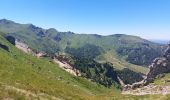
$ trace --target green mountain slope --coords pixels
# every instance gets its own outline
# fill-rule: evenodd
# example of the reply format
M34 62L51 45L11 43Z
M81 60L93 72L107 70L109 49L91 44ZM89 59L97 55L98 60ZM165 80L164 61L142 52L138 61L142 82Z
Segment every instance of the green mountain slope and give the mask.
M142 78L142 74L146 74L148 72L148 68L142 66L147 66L154 58L161 55L164 48L164 46L148 41L139 37L127 35L119 34L112 35L108 36L104 36L93 34L76 34L72 32L60 32L52 28L50 29L43 29L39 27L37 27L31 24L21 24L17 23L5 19L1 19L3 20L0 20L0 31L7 33L9 33L5 35L6 38L10 36L11 36L20 41L26 44L30 47L35 51L41 51L45 52L51 57L57 56L60 55L70 55L72 56L75 61L75 62L74 66L78 66L76 68L81 70L85 75L84 76L95 80L95 82L98 82L106 85L107 84L102 82L108 82L108 79L101 82L103 75L105 76L106 73L108 73L108 68L102 67L98 66L97 62L102 63L108 63L106 62L112 63L112 66L119 72L120 72L130 68L129 73L139 74ZM90 60L94 60L93 65L97 65L98 67L99 68L92 67L92 70L88 65L88 68L86 64L82 64L80 68L78 64L80 60L75 60L76 59L85 59L89 61L90 64ZM133 74L128 74L132 77L137 79L136 81L140 81L141 78L133 77ZM119 74L121 78L126 80L124 75L123 74ZM127 83L131 83L135 81L129 81L131 82L124 82ZM99 70L106 70L106 72L103 72ZM117 80L115 77L113 80ZM115 75L111 76L112 77ZM134 75L137 76L139 75ZM97 80L94 79L99 79Z
M54 63L49 59L47 58L43 58L39 59L30 55L24 53L8 42L4 37L7 34L0 33L0 45L1 43L0 50L0 99L28 100L38 99L42 100L46 99L55 100L61 100L59 99L66 100L111 100L116 99L121 100L128 99L132 100L141 99L147 99L151 100L154 99L167 98L167 96L153 95L140 96L124 95L121 94L120 90L116 89L115 87L107 88L100 85L92 82L80 77L76 77L68 73L61 69Z
M9 98L27 98L25 99L32 98L52 98L53 96L57 98L64 99L89 99L91 95L92 97L97 93L98 94L108 91L109 89L86 80L86 79L75 77L61 69L54 63L49 59L38 59L35 57L26 54L16 48L11 44L3 37L0 34L0 44L4 45L5 46L10 50L8 51L0 46L0 90L1 90L0 94L0 98L5 98L9 96ZM25 95L28 93L29 94L30 92L30 97ZM42 97L40 94L42 94L43 93ZM33 95L31 94L35 94L35 96ZM115 91L117 91L116 88Z
M43 29L39 27L37 27L31 24L21 24L17 23L5 19L1 19L3 20L0 20L0 31L7 33L8 33L8 36L12 36L21 41L27 44L33 49L46 52L50 55L52 56L56 53L67 53L71 54L75 56L79 55L79 57L85 57L84 55L89 58L95 59L100 62L102 61L106 62L110 62L114 64L115 65L117 69L121 69L123 67L121 66L129 68L132 70L136 69L133 67L128 67L129 63L142 66L146 66L156 57L160 56L162 52L163 49L162 45L156 44L138 37L120 34L113 35L107 36L102 36L94 34L76 34L72 32L59 32L53 28L49 29ZM129 62L127 63L119 64L115 63L118 61L123 62ZM161 47L162 49L157 49ZM111 59L106 59L110 57Z
M164 46L159 44L153 43L139 37L127 35L119 34L104 36L93 34L76 34L72 32L60 32L52 28L50 29L45 29L35 26L31 24L21 24L10 21L3 18L0 22L0 31L7 33L5 36L7 38L11 36L20 41L26 44L30 47L35 51L42 51L47 53L51 57L62 55L70 55L74 61L74 66L82 72L84 77L91 79L96 82L108 87L112 86L117 79L113 78L117 75L121 78L123 82L127 84L142 80L142 76L148 72L148 68L142 66L147 66L154 58L160 56L164 50ZM113 71L120 74L111 74L108 75L109 71L109 67L104 66L97 63L107 63L111 63L114 68ZM131 80L126 80L126 75L119 73L124 73L124 71L130 75L128 76L134 78ZM82 63L86 58L87 63Z

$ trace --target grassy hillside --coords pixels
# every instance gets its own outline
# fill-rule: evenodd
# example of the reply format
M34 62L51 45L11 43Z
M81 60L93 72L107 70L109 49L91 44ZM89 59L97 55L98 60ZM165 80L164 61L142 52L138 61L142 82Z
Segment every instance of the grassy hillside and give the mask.
M39 27L37 27L31 24L23 24L15 23L15 22L4 19L0 21L0 31L7 33L10 33L7 35L11 35L23 42L24 42L34 49L40 51L44 51L51 55L54 55L55 53L64 52L70 53L74 55L79 55L83 57L83 55L87 55L89 57L93 58L97 58L98 56L103 57L102 59L106 61L105 57L101 56L106 54L109 52L114 59L122 59L132 64L143 66L146 66L151 63L152 60L156 57L160 56L162 52L163 48L158 44L148 41L139 37L127 35L119 34L107 36L103 36L94 34L76 34L72 32L60 32L54 29L43 29ZM77 54L73 53L75 52L79 52ZM112 62L114 65L113 60L109 62Z
M46 52L49 56L53 56L63 54L68 54L72 56L74 57L72 58L84 59L88 59L94 60L92 65L90 61L90 60L86 64L81 61L81 65L80 63L79 60L75 60L76 68L79 69L85 74L84 77L88 77L89 79L93 79L93 81L98 82L106 86L110 86L115 82L111 82L112 80L116 81L117 79L112 77L114 77L117 75L109 74L109 68L103 67L105 68L101 67L104 66L99 64L96 62L102 63L100 62L105 63L109 62L113 64L114 69L118 70L118 72L124 71L125 68L131 69L128 72L130 76L131 77L136 78L138 78L133 80L140 81L142 74L146 74L148 72L148 68L144 67L140 65L146 66L151 60L157 56L161 55L162 49L158 49L156 48L161 48L160 45L153 43L135 36L131 36L127 35L119 34L107 36L103 36L92 34L89 35L85 34L76 34L72 32L58 32L57 30L53 29L48 29L48 30L37 27L31 24L23 24L15 23L15 22L3 19L4 20L0 20L0 31L2 31L7 33L9 33L4 36L12 36L20 41L29 45L33 50L38 51L42 51ZM136 75L133 77L133 74L138 74L141 76L139 77L135 77L139 75ZM121 78L126 80L124 75L118 77L122 77ZM126 82L126 83L130 83L135 82L130 80L130 82ZM91 67L87 66L88 63L91 64ZM95 68L94 65L98 65ZM121 75L123 74L118 74ZM106 85L109 84L111 85Z
M8 47L9 48L9 52L4 49L0 48L0 80L1 86L0 84L1 90L7 86L10 86L29 91L32 93L37 94L42 93L50 95L57 97L57 98L70 99L76 98L77 99L89 98L89 96L93 96L97 93L101 93L108 90L108 89L96 84L86 80L87 79L79 78L75 77L61 69L55 64L51 61L47 59L37 59L37 58L30 55L25 54L21 51L16 48L11 44L6 41L1 35L0 38L0 44L2 44ZM0 97L2 98L8 96L12 96L12 98L14 97L23 96L23 94L17 94L17 92L13 90L8 89L6 90L5 88L5 92L1 91Z
M6 34L0 33L0 44L4 45L0 47L0 99L13 99L17 100L38 99L56 99L77 100L112 100L117 99L121 100L128 99L132 100L141 99L147 99L153 100L151 99L156 99L160 100L160 98L166 99L169 96L153 95L155 96L148 95L144 96L140 96L122 95L120 91L115 88L116 87L107 88L83 78L73 76L70 74L61 69L54 63L49 59L47 58L39 59L30 55L26 54L19 50L7 41L3 36L7 35Z
M108 62L112 63L114 67L115 68L119 70L124 70L122 69L127 68L135 72L144 73L142 74L147 74L149 69L148 68L137 65L136 65L129 63L123 59L118 58L116 54L115 54L113 50L112 50L110 51L109 51L97 57L96 60L101 63Z
M152 97L148 96L138 96L140 97L132 96L124 96L120 94L120 91L113 88L109 89L91 82L85 79L75 77L59 68L58 66L47 59L38 59L35 57L33 57L24 53L16 48L2 37L1 35L0 38L0 44L2 44L8 47L9 51L4 50L6 49L0 48L0 99L12 99L12 98L16 100L39 99L56 99L81 100L101 100L106 99L104 100L120 99L118 100L128 99L128 98L132 100L139 99L139 98L144 99L150 98L154 99L159 97L157 96Z
M169 83L170 78L170 74L168 73L166 73L164 77L159 78L159 77L153 82L157 85L170 86L170 81Z

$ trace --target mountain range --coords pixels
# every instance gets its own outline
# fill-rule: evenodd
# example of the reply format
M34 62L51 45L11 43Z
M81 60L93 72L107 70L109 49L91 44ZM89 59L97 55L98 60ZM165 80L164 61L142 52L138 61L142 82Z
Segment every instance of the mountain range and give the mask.
M1 91L0 97L3 98L3 94L12 98L31 99L43 98L52 99L93 99L112 99L111 93L115 92L114 97L121 99L126 98L120 94L123 84L131 84L142 80L149 70L148 65L150 65L155 58L162 56L164 51L166 47L164 44L160 44L149 41L136 36L127 35L123 34L117 34L105 36L94 34L77 34L73 32L60 32L53 28L48 29L44 29L36 26L32 24L22 24L11 21L3 18L0 22L0 52L1 70L0 74L1 90L5 90L5 92ZM59 67L60 65L54 62L55 59L63 64L67 64L71 66L71 70L80 72L81 76L75 76L65 71ZM26 52L24 54L23 50L17 49L17 43L22 44L20 48L25 48L27 52L29 50L36 54L42 52L46 55L42 58L37 58ZM31 95L30 97L24 96L27 94ZM147 98L147 96L143 96L139 98ZM130 98L137 98L132 96ZM103 98L100 94L104 95Z
M51 28L52 29L44 29L31 24L21 24L17 23L5 19L1 19L3 20L0 20L0 28L1 32L8 33L7 35L10 35L19 40L27 44L32 48L38 51L42 51L46 52L50 55L54 55L56 53L67 53L76 56L80 55L81 57L90 58L103 61L108 61L105 57L109 55L114 58L119 59L123 58L123 60L136 65L144 66L150 64L153 59L161 55L162 49L158 49L159 47L163 48L163 45L151 42L147 40L143 39L139 37L121 34L110 35L108 36L103 36L95 34L76 34L72 32L60 32L55 29ZM95 49L95 52L93 52L93 49ZM83 55L84 51L86 55Z

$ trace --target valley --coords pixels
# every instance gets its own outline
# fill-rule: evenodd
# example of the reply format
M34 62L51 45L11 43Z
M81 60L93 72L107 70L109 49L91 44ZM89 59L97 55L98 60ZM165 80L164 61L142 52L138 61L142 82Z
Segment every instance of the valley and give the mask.
M3 18L0 22L0 99L4 100L8 99L21 100L47 100L111 100L122 100L127 99L132 100L141 99L160 100L160 99L164 100L170 96L168 83L162 83L161 79L168 80L169 76L167 72L164 78L154 78L153 82L147 86L141 87L136 90L122 91L127 84L132 84L144 80L151 71L149 66L155 58L160 57L164 54L164 50L168 47L166 45L154 43L139 37L121 34L119 34L104 36L93 34L78 34L71 32L60 32L55 29L44 29L31 24L20 24ZM167 84L165 85L158 86L161 84ZM163 71L159 74L165 73Z

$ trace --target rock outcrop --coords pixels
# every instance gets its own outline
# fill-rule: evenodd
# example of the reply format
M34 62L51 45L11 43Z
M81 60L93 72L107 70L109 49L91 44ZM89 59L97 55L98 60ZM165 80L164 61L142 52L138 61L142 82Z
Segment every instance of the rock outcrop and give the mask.
M24 43L19 41L20 40L15 40L15 46L19 49L26 53L30 54L39 58L41 57L45 57L48 55L44 52L38 52L29 47L28 45Z
M70 60L66 57L64 56L57 56L59 57L54 57L53 60L55 63L59 64L59 67L66 71L75 76L81 76L81 74L80 70L76 69L73 65L74 64L69 63L72 61L68 61Z
M34 56L36 55L34 51L33 53L33 51L29 46L24 43L19 41L20 40L16 40L15 42L15 46L19 49L26 53L31 54Z
M148 85L150 83L152 83L157 76L161 76L165 73L166 73L170 72L170 44L169 42L167 49L165 51L164 55L161 57L154 59L151 65L149 66L150 70L145 79L140 82L135 83L131 85L125 85L124 89L125 91L130 89L134 89Z
M77 76L81 76L81 75L80 71L75 68L70 62L69 59L65 58L67 57L61 56L57 56L59 57L54 57L53 60L55 63L59 64L59 67L63 69L73 75ZM19 49L28 54L30 54L39 58L44 57L48 57L47 53L43 52L39 52L35 51L32 49L26 44L16 39L15 42L15 46ZM2 46L3 47L5 48L3 45ZM0 46L1 47L1 43ZM11 38L10 39L11 41Z
M158 94L165 95L170 94L170 86L163 86L150 84L149 85L141 87L142 88L135 88L137 89L127 91L123 91L122 94L127 95L153 95Z

